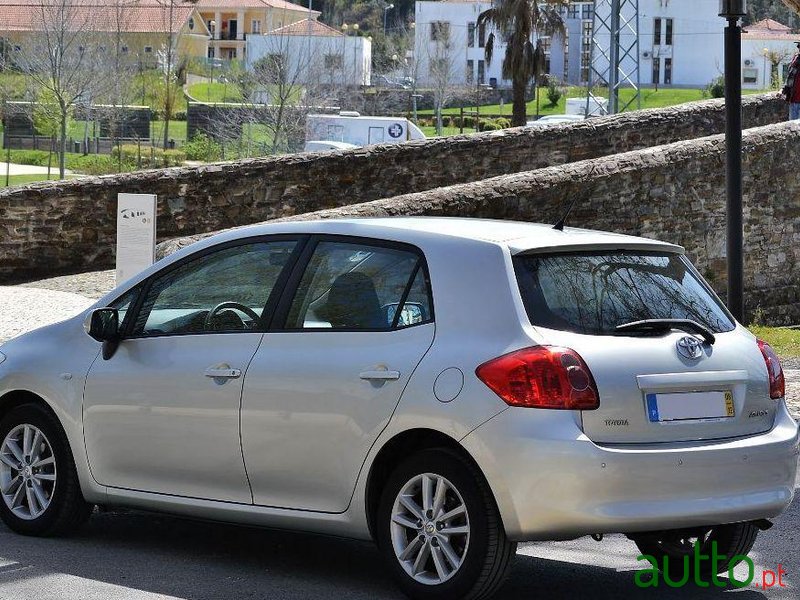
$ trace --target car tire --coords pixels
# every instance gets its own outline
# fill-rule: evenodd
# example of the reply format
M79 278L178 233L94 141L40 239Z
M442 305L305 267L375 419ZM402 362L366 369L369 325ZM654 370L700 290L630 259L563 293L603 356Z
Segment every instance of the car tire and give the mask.
M668 574L673 581L679 581L685 576L687 564L692 578L697 570L700 575L706 577L727 572L734 556L747 556L752 549L759 531L757 525L747 522L707 527L702 533L700 554L710 556L712 549L712 544L716 543L717 555L724 555L725 559L717 562L714 570L712 560L701 560L699 572L695 567L693 558L694 552L693 544L700 540L700 536L681 537L683 534L672 532L664 532L636 537L634 541L642 554L656 558L656 565L663 573L666 557L669 568ZM689 560L684 560L687 555Z
M92 507L86 503L81 492L74 461L66 436L59 422L48 410L36 404L26 404L13 408L0 422L0 510L0 517L9 528L18 533L36 536L51 536L68 534L84 523L91 513Z
M414 454L395 468L383 489L377 512L376 531L377 543L391 571L404 593L414 599L454 599L475 600L491 597L503 584L516 550L516 544L508 541L494 498L483 476L474 465L449 449L430 449ZM424 497L423 487L428 487L427 502Z

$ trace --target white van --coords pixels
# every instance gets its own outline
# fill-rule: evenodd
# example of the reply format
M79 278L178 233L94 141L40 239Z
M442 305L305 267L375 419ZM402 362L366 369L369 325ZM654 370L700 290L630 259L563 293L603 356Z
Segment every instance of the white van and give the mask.
M377 144L395 144L411 140L426 139L424 133L406 118L362 116L357 112L343 111L338 114L331 115L319 114L312 114L307 116L306 139L306 151L322 150L318 142L335 142L349 144L360 147Z

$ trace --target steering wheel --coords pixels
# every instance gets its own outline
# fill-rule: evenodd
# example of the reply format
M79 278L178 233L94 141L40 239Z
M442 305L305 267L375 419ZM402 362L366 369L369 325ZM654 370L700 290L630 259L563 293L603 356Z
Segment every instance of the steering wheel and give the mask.
M213 319L222 311L228 309L235 309L245 314L254 321L258 321L260 317L257 313L250 308L238 302L229 301L227 302L223 302L212 308L206 316L204 322L204 329L209 330L211 327Z

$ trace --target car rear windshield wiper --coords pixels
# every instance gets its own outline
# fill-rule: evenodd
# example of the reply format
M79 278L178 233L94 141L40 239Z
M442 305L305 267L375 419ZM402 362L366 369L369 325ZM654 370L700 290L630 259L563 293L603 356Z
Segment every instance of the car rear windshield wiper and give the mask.
M614 329L618 332L641 332L666 333L671 330L676 329L700 335L708 344L713 345L715 342L715 337L711 330L697 322L689 319L646 319L632 322L620 325Z

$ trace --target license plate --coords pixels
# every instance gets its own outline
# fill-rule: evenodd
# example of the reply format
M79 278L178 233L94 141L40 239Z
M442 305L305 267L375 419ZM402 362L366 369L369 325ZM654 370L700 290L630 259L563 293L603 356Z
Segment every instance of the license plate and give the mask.
M650 393L646 395L649 422L664 422L692 420L731 418L735 416L735 410L732 392L728 391L711 391L707 392L663 393Z

